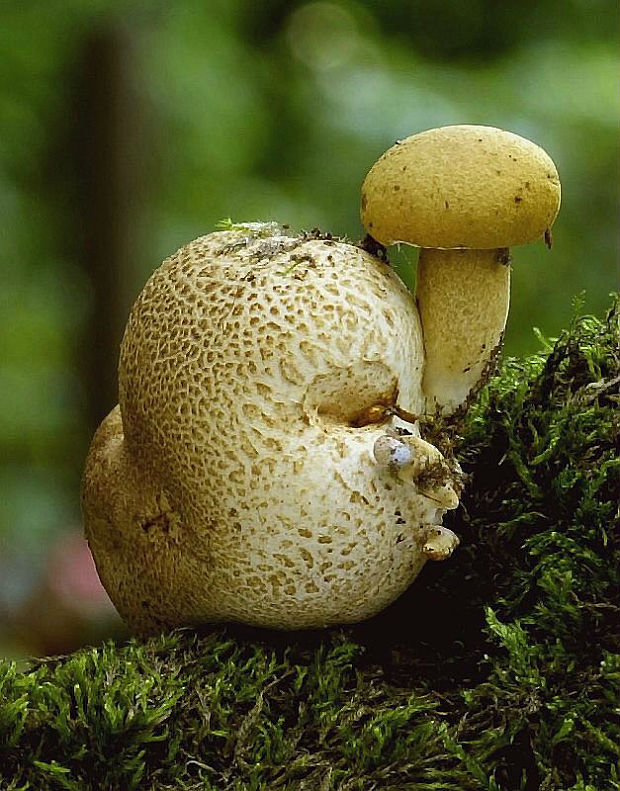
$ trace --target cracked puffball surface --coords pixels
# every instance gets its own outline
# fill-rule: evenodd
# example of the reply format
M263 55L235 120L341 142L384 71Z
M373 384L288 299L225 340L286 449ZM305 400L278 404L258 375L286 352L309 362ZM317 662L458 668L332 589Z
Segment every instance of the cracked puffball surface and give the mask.
M283 629L318 627L363 620L382 610L411 584L428 558L447 557L457 541L440 528L443 512L458 505L459 471L419 437L418 426L389 415L391 404L418 415L425 404L421 388L424 354L419 318L411 296L390 266L358 248L336 240L290 236L271 225L241 226L197 239L166 260L152 276L132 309L122 345L119 371L120 403L97 430L86 464L82 500L86 532L102 582L121 615L135 630L147 632L168 625L231 621ZM397 463L380 451L382 441L397 439ZM378 413L380 421L356 426L357 416Z

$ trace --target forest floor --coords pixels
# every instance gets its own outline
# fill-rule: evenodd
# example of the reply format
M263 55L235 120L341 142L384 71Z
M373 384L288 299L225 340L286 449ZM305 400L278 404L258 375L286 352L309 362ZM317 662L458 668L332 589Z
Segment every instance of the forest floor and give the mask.
M452 433L455 451L469 479L461 507L444 521L461 536L461 546L447 564L428 564L411 589L379 617L358 626L308 633L276 633L231 626L201 633L185 629L150 639L83 649L71 655L31 661L26 668L0 661L0 786L4 791L110 789L212 789L232 791L268 789L426 791L611 791L618 788L620 649L620 355L618 300L604 318L580 317L554 342L542 340L544 351L525 360L507 359Z

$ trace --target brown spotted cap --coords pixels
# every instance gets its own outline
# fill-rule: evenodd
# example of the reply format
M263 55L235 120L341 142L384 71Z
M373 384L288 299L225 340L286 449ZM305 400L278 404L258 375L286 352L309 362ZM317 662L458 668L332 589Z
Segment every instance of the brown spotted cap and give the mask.
M402 242L426 248L474 248L483 249L509 247L542 238L554 221L560 206L561 189L557 169L545 151L531 141L510 132L487 126L456 125L429 130L404 139L385 152L368 173L362 187L361 216L363 224L370 235L384 245Z

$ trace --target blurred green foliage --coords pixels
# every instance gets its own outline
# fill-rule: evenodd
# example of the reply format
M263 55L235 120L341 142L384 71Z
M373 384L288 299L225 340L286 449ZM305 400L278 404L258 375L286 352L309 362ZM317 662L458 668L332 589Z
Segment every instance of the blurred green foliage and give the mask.
M437 0L301 2L233 0L122 3L118 0L26 0L3 6L0 42L4 65L0 73L0 204L4 231L1 251L5 283L1 299L0 444L5 462L0 473L0 549L27 557L31 570L43 561L43 549L54 532L79 519L77 485L91 431L81 350L93 340L88 334L93 298L92 276L76 253L90 208L80 198L92 164L78 150L83 142L75 131L89 103L99 100L80 80L84 54L101 31L119 31L125 48L122 77L130 97L129 129L119 128L118 167L128 171L127 202L132 211L126 301L119 309L125 312L151 270L182 243L213 228L219 218L276 219L301 229L316 226L359 239L358 198L360 183L373 161L396 139L430 127L453 123L479 123L499 126L527 136L543 146L556 161L564 185L563 206L554 230L553 252L536 244L514 251L513 303L506 339L508 352L521 354L536 349L533 324L552 336L570 320L572 296L585 290L585 309L600 312L617 283L617 27L615 6L603 0L520 0L442 3ZM412 253L394 255L408 284L413 283Z

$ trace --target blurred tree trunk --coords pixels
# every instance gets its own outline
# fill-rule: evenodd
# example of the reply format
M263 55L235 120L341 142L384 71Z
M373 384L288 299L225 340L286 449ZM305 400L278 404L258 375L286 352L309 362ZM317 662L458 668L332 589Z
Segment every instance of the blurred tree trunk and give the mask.
M73 152L78 184L76 214L78 219L77 258L91 287L92 303L84 341L82 369L84 373L87 405L87 427L91 432L118 401L117 368L119 346L130 305L135 297L133 285L141 203L141 122L139 95L135 88L136 71L133 67L131 34L126 28L113 21L92 32L85 39L82 54L76 65L76 113L74 129L75 141Z

